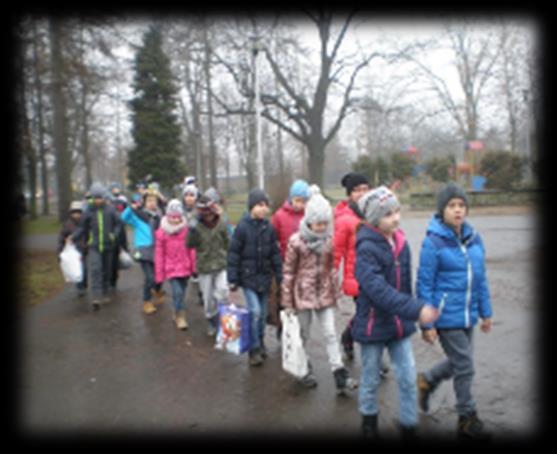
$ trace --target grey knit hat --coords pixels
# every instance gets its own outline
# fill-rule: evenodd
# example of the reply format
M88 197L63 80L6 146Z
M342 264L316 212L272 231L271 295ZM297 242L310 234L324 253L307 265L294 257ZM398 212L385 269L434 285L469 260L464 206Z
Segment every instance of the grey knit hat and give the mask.
M458 198L463 200L467 209L469 208L467 196L464 190L453 182L449 182L437 195L437 212L442 219L443 217L443 213L445 208L451 199Z
M98 182L94 182L91 186L90 191L89 191L92 198L104 198L107 194L106 188L100 183Z
M258 188L253 188L250 192L248 196L248 208L250 212L254 206L263 201L267 203L267 205L270 205L269 196L262 190Z
M168 202L168 203L166 207L166 215L173 216L182 216L184 215L183 211L182 204L179 199L173 199Z
M311 185L309 188L310 197L305 207L303 222L309 224L323 222L332 222L332 209L330 204L321 193L320 188L316 185Z
M400 207L400 204L395 194L391 190L384 186L381 186L368 192L358 200L358 207L364 216L366 221L375 226L379 224L380 219L385 216L388 212Z
M187 194L191 194L195 197L197 198L199 194L199 190L198 189L195 185L191 184L187 184L189 185L185 185L183 189L182 194L184 196Z

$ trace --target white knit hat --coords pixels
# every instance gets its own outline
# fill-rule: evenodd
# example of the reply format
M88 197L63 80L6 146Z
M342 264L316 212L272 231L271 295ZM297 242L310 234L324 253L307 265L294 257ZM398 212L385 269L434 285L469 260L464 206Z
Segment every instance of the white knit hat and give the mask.
M183 189L182 194L184 196L187 194L191 194L195 197L197 198L199 192L198 188L195 185L191 184L186 184Z
M177 199L173 199L168 202L166 209L166 214L170 216L183 216L183 214L182 203Z
M309 189L310 197L305 207L303 222L309 224L321 222L332 222L332 209L330 203L323 197L319 188L317 185L311 185Z

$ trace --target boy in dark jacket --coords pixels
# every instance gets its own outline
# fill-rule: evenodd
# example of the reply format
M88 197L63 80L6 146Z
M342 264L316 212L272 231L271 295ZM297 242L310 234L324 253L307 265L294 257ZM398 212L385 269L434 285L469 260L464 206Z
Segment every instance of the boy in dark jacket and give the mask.
M59 235L57 252L58 256L64 248L68 237L74 233L78 226L83 212L83 203L80 201L73 201L70 206L69 213L69 217L63 225ZM86 262L87 248L86 241L82 238L79 242L75 244L76 248L82 255L82 261L83 277L82 281L76 284L78 295L80 297L84 296L87 286L87 271Z
M403 437L412 436L417 425L417 394L415 365L410 337L416 330L415 323L418 318L423 324L433 322L437 315L436 310L413 297L411 290L411 264L410 251L403 232L399 229L400 217L400 206L396 196L387 188L382 186L365 194L357 203L365 219L358 229L356 237L356 265L355 274L359 287L356 311L352 331L354 340L361 344L362 376L360 380L359 409L363 417L362 428L364 436L376 437L378 416L377 389L380 382L380 368L383 349L388 348L391 361L394 365L399 390L400 426Z
M105 203L106 190L100 183L93 183L90 191L93 201L83 215L75 232L69 237L74 243L78 243L81 239L87 239L88 251L88 266L90 273L92 305L94 311L99 310L101 302L107 304L110 300L108 292L115 238L120 221L116 212L113 207Z
M275 230L266 218L269 211L269 199L265 192L259 189L251 189L248 198L248 205L249 213L244 216L235 229L228 252L227 265L227 274L230 290L235 291L238 287L242 287L249 312L251 316L251 346L249 352L249 361L252 366L261 365L266 354L263 341L267 312L267 307L273 272L279 286L282 280L282 265Z

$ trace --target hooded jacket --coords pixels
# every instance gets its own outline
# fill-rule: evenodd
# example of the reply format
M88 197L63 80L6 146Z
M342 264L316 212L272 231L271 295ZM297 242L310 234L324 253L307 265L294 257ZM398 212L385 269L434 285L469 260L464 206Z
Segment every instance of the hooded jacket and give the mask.
M170 224L165 216L161 221L160 226L155 233L155 279L157 283L176 277L186 277L191 275L195 269L195 250L187 248L185 244L188 230L185 220L178 226Z
M410 250L403 233L400 229L393 234L395 245L394 251L384 235L377 229L366 223L362 223L358 229L356 236L356 262L355 275L358 282L360 292L357 299L356 312L353 322L352 331L354 340L361 343L367 343L380 341L384 342L408 336L415 332L416 328L415 324L424 303L412 296L411 287L411 261Z
M285 256L289 238L298 230L300 222L304 215L304 210L300 211L295 211L293 207L287 199L280 208L272 215L271 223L276 232L280 248L280 254L283 260Z
M421 249L417 280L417 294L419 298L438 309L440 318L433 324L437 328L468 328L477 324L478 316L489 319L492 315L492 311L485 267L485 251L480 235L473 229L469 223L464 222L461 229L462 234L460 240L452 229L436 214L431 219ZM432 325L424 325L425 330Z
M112 250L114 247L116 238L121 227L121 222L118 215L113 207L105 203L99 207L93 204L89 204L87 208L83 213L78 226L71 236L73 242L77 244L85 237L88 248L94 248L101 252Z

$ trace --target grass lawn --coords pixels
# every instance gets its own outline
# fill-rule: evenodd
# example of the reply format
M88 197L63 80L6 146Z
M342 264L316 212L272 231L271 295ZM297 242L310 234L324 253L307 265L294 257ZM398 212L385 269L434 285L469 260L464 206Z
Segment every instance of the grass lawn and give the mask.
M18 298L21 304L26 307L40 303L52 297L62 290L65 285L61 271L58 264L57 256L52 251L38 250L21 250L20 255L19 268L20 272L18 280L19 287L18 292Z
M23 234L53 234L58 233L61 227L56 216L41 216L34 220L25 219L22 223L23 230Z

